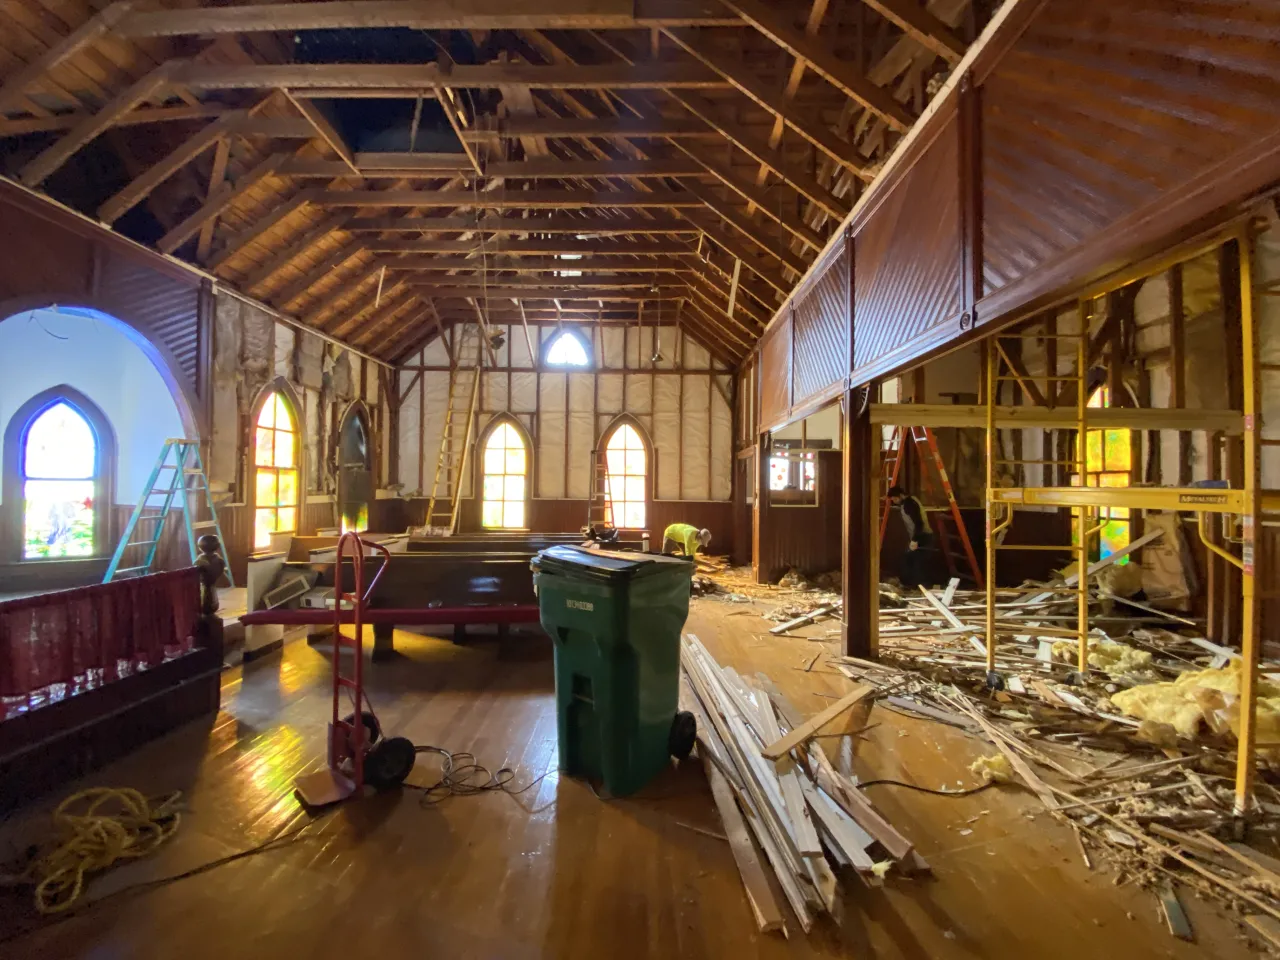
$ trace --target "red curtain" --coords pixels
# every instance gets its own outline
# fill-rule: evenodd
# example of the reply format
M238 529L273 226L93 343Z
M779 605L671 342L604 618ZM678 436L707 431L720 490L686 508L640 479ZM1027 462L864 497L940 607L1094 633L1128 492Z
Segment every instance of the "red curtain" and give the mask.
M0 720L154 666L192 650L200 600L199 572L193 568L0 602Z

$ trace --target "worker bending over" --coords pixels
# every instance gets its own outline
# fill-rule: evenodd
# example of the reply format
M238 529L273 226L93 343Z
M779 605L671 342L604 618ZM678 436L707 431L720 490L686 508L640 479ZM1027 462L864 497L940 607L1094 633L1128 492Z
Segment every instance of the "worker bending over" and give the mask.
M675 523L665 528L662 549L662 553L667 554L672 553L678 546L686 557L693 558L700 547L704 548L709 545L711 538L711 532L707 529L699 529L689 524Z
M908 494L903 487L895 485L887 492L891 502L898 508L906 528L908 548L903 555L901 563L901 580L904 587L914 590L926 582L928 558L924 552L931 546L933 537L927 516L919 500Z

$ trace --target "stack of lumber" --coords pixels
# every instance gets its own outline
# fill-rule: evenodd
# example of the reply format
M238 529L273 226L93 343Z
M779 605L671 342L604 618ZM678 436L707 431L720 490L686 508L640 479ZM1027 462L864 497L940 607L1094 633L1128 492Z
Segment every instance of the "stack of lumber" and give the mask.
M822 727L878 692L876 687L863 684L813 718L805 721L763 674L754 685L729 668L722 668L695 636L687 635L681 648L688 704L697 717L699 750L760 931L785 930L785 919L776 890L780 891L802 929L809 931L816 915L832 912L839 891L835 870L845 871L875 886L893 866L908 874L929 869L910 844L877 812L852 779L838 772L812 739ZM761 860L761 851L777 883L770 883Z

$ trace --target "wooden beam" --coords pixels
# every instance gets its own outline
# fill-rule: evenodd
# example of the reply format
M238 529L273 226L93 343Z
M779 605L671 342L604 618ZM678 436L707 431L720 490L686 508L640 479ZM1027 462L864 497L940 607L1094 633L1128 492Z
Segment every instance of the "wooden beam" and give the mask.
M694 269L688 262L672 258L665 258L659 261L629 258L567 260L558 258L477 256L473 257L444 257L420 255L411 255L387 261L388 269L399 271L442 271L491 274L509 271L544 273L561 273L568 271L583 273L625 273L682 272Z
M353 154L341 135L317 105L304 98L295 97L287 88L283 94L301 114L317 135L332 149L355 176L359 177L360 173Z
M1239 435L1243 433L1243 416L1238 411L1213 409L1174 410L1162 408L1109 407L1089 409L1088 420L1089 429L1174 430L1191 430ZM973 405L877 403L870 407L871 422L879 426L912 426L981 428L985 426L985 405ZM1070 429L1076 422L1075 407L996 406L995 425L1004 428Z
M477 254L484 253L493 258L504 258L540 255L564 255L587 257L618 256L684 256L694 253L693 248L683 242L639 241L628 244L614 242L541 240L512 240L492 242L482 245L470 240L444 240L372 239L366 242L367 249L379 252L421 254L432 253ZM559 269L576 270L577 260L561 260Z
M782 99L779 91L753 75L748 66L707 45L693 31L682 29L670 29L665 32L687 51L727 80L737 89L773 115L782 119L793 130L835 161L856 172L866 169L866 161L854 145L840 138L818 118L807 114Z
M228 111L222 104L203 104L195 107L184 105L135 109L123 115L114 122L113 127L132 126L153 123L205 119L216 119ZM80 111L40 117L23 117L12 119L0 119L0 139L32 133L70 130L89 115Z
M296 139L309 140L318 136L314 127L306 118L280 117L252 117L241 124L237 132L241 137L261 137L275 139Z
M241 282L243 289L250 291L264 282L316 243L343 228L353 214L343 211L338 211L325 218L307 230L304 234L257 269L246 276Z
M750 131L729 120L724 119L716 105L702 97L693 94L669 91L670 96L755 160L770 169L781 179L837 221L843 220L849 214L850 206L821 184L798 165ZM863 162L859 176L866 179L872 175Z
M892 128L904 131L910 128L915 118L885 89L874 84L864 75L852 68L849 60L839 57L819 40L793 27L788 20L759 0L720 0L762 33L794 56L805 61L810 68L848 96L885 120Z
M924 47L940 56L953 66L963 58L966 48L965 44L946 23L912 0L861 0L869 7L893 23Z
M657 271L632 275L608 275L588 274L578 277L567 278L534 274L524 274L487 278L493 285L525 291L535 294L544 289L556 289L569 285L580 286L584 288L616 290L644 290L658 284L678 285L685 282L684 278ZM408 279L417 286L484 286L485 278L474 274L438 277L434 276L413 276Z
M32 84L106 35L132 10L134 0L118 0L97 13L67 35L13 73L0 87L0 115L14 107Z
M649 208L700 207L703 202L688 192L668 191L596 191L547 188L527 191L495 191L482 193L466 190L419 191L411 190L367 190L329 191L323 194L322 203L328 206L380 207L438 207L500 209Z
M471 170L470 162L464 154L436 152L410 153L396 152L356 152L355 157L356 164L364 174L374 171L391 170L405 174L412 172L430 172L446 174L455 174L464 173Z
M786 211L787 204L775 201L749 181L741 177L725 165L703 158L698 158L706 170L749 203L755 205L767 216L815 252L823 250L825 243L824 238L793 214ZM686 188L696 192L701 189L697 184L683 183Z
M319 263L312 267L298 278L271 296L271 301L278 306L285 307L350 259L364 251L362 246L353 241L346 244L329 254Z
M704 224L700 224L708 238L722 247L733 257L743 261L745 266L785 297L791 292L794 284L785 279L781 273L770 269L761 263L759 258L752 253L735 235L730 235L722 230L713 230ZM691 218L691 222L699 222Z
M224 115L182 143L165 157L104 202L98 210L98 218L104 223L110 225L143 200L159 185L210 147L227 136L239 122L247 117L247 111L236 111Z
M141 11L123 19L116 31L130 38L193 35L203 36L257 32L288 32L310 30L399 27L420 30L624 29L672 24L695 26L737 25L738 19L709 4L650 0L549 0L537 4L515 3L507 0L373 0L325 2L260 4L166 10Z
M211 64L189 60L177 65L172 82L194 91L241 89L286 89L295 95L354 96L365 90L377 96L416 99L421 90L436 88L492 88L504 85L520 85L535 89L720 89L728 85L724 79L697 63L650 63L632 67L619 64L570 66L489 63L478 65L455 64L446 72L439 63L411 64Z
M587 300L624 301L677 300L688 295L684 286L659 287L655 292L652 288L624 289L609 287L582 287L562 288L506 285L498 286L446 286L416 283L426 295L436 299L451 298L469 299L482 298L521 300Z
M489 163L485 169L486 176L510 179L533 178L589 178L612 177L647 178L662 177L696 177L705 175L705 166L692 159L610 160L565 160L547 158L521 161L501 161Z
M63 166L75 153L115 123L117 119L158 94L169 84L174 66L173 62L165 62L132 84L101 108L97 113L87 116L61 138L33 159L22 170L18 178L28 187L36 187Z
M718 197L712 191L704 189L692 183L684 183L685 187L693 195L699 198L711 211L744 236L756 244L769 255L802 276L808 267L808 261L786 248L785 243L781 238L765 236L759 225L747 219L744 212Z
M341 338L348 336L353 327L363 319L368 319L372 325L376 317L385 316L385 312L394 302L403 306L402 298L416 300L417 294L405 288L403 281L384 285L381 292L376 288L340 312L340 318L335 322L329 321L322 325L321 329L333 336ZM384 301L388 301L388 307L379 306ZM373 316L364 317L370 311L374 311Z
M206 200L211 199L225 182L231 147L230 138L224 137L217 142L206 194ZM217 224L217 217L212 217L201 228L197 242L196 257L197 262L204 263L208 261Z
M493 127L477 127L467 131L467 138L477 140L497 138L514 139L531 136L563 138L663 138L667 139L688 138L712 138L716 135L703 124L693 120L668 118L656 115L644 118L611 116L596 118L572 118L550 117L508 119Z
M453 98L454 96L450 89L442 87L436 87L437 99L477 176L484 177L484 172L473 147L464 137L467 125L464 116Z
M361 219L353 222L348 229L354 232L399 232L414 233L475 231L497 234L564 234L596 236L659 234L688 234L700 232L700 228L683 219L658 216L646 219L600 216L584 217L562 213L554 213L546 216L523 218L493 216L411 217L388 216ZM575 252L571 250L541 250L537 252Z
M267 216L256 221L227 240L208 264L209 270L216 270L251 243L287 218L314 201L315 195L312 191L304 190L296 194L290 199L275 206Z
M276 153L266 158L239 178L234 184L228 183L198 209L162 237L155 246L165 253L172 253L200 229L203 224L220 213L267 177L273 175L289 156L285 153Z
M830 705L807 721L791 730L788 734L776 741L765 746L760 752L763 757L775 761L779 760L814 736L821 728L876 692L877 688L869 684L863 684Z

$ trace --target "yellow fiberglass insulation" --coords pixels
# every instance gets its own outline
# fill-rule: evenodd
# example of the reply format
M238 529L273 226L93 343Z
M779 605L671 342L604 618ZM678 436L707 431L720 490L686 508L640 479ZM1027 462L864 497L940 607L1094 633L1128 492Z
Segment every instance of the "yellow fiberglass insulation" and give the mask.
M1090 639L1088 643L1088 665L1114 676L1140 671L1150 666L1152 655L1148 652L1135 649L1124 644ZM1052 643L1053 658L1067 662L1075 662L1078 650L1077 640L1063 640Z
M1126 715L1142 720L1171 725L1182 738L1195 739L1203 722L1214 733L1230 732L1238 736L1240 707L1241 661L1237 658L1226 667L1184 673L1174 681L1141 685L1112 695L1111 702ZM1259 747L1280 747L1280 686L1260 678L1258 683L1257 740Z

